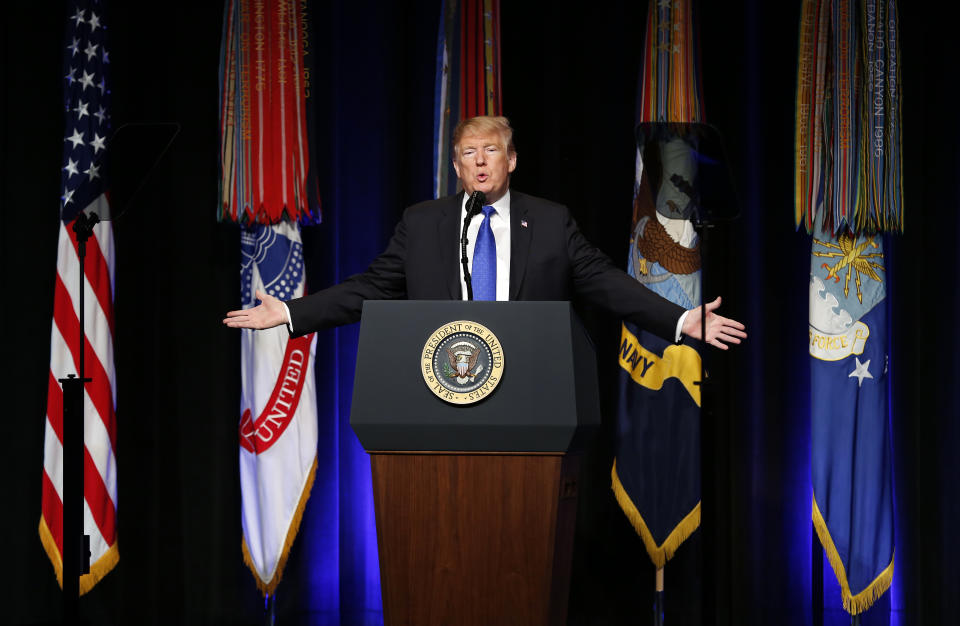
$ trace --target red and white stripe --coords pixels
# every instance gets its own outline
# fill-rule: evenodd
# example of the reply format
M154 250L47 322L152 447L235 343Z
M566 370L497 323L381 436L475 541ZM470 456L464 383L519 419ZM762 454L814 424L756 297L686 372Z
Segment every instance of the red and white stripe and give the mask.
M87 247L84 282L84 298L86 335L84 349L85 375L93 380L84 387L84 532L90 536L91 573L80 578L81 595L88 590L113 567L117 560L117 521L116 416L116 392L113 350L114 317L113 312L114 245L111 223L104 222L97 225ZM75 234L61 222L59 237L52 336L44 451L44 472L42 490L41 538L62 586L62 534L63 438L62 418L63 394L59 379L79 371L79 306L79 261ZM101 196L89 207L99 214L105 214L106 196Z

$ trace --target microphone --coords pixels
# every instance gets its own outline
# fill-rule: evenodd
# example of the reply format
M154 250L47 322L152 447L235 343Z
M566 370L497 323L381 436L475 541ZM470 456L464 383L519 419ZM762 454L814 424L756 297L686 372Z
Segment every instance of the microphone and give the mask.
M466 206L466 217L465 217L460 241L461 245L461 260L464 280L466 285L468 300L473 300L472 280L470 275L467 254L467 246L468 242L467 235L468 228L471 221L474 216L480 213L486 201L485 194L481 191L474 191L467 201Z
M474 191L468 199L466 206L468 220L480 213L486 201L485 194L481 191Z

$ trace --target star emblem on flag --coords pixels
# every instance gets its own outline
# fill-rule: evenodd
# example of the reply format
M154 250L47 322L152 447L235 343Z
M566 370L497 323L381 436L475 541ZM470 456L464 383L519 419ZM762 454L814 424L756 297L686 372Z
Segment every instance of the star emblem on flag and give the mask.
M862 363L855 356L856 366L854 371L849 374L848 377L856 377L858 380L858 387L862 387L862 385L864 378L874 378L872 374L869 371L870 360L869 359Z

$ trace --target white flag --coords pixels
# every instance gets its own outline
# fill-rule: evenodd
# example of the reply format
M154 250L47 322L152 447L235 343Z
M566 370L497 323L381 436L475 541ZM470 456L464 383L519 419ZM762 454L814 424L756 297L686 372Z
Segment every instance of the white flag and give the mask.
M242 330L242 392L239 434L244 559L256 577L258 588L266 594L272 593L278 584L312 486L316 465L317 433L317 407L314 374L315 334L291 339L284 325L268 330ZM305 270L298 225L285 222L271 226L259 226L243 231L241 238L242 255L241 286L244 309L255 304L254 293L259 290L283 300L302 296L305 291Z

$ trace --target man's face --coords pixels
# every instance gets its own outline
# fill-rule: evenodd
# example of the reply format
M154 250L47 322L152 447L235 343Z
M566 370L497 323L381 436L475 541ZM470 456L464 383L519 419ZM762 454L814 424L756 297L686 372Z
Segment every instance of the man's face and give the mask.
M459 156L454 162L456 173L468 195L478 190L484 192L487 204L491 204L503 197L509 186L509 176L516 168L516 153L508 155L506 148L502 143L502 139L498 133L469 135L460 138Z

